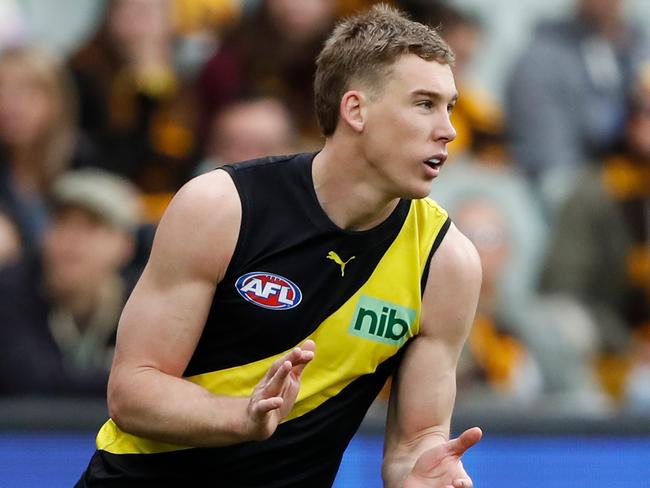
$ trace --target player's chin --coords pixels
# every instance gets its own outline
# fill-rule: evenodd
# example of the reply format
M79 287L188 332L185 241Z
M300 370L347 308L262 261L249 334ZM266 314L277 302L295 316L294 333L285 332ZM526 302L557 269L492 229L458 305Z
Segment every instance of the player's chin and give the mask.
M410 189L410 194L406 196L406 198L413 199L419 199L424 198L429 196L431 191L431 186L433 179L427 179L429 180L420 181L417 185L413 185Z
M395 189L396 189L399 197L413 200L428 197L431 191L431 186L434 178L421 175L414 175L408 179L402 179L399 183L396 181Z

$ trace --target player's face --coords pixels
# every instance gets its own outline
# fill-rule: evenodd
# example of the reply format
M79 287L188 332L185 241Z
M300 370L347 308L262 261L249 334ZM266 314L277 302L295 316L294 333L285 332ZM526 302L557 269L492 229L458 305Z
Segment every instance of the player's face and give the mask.
M404 55L395 62L382 90L370 98L367 106L364 130L364 146L367 159L377 172L383 190L392 197L421 198L429 195L431 183L438 174L447 156L447 144L455 138L456 133L450 122L450 113L457 97L456 88L450 66L433 61L426 61L415 55Z

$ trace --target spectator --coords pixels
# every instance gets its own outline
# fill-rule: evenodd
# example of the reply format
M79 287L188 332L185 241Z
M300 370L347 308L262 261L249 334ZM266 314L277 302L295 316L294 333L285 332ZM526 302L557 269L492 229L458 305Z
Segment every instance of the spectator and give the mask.
M189 176L197 148L194 134L195 107L188 80L182 79L174 68L174 35L172 17L171 0L109 0L98 33L72 56L70 63L81 97L81 118L82 126L102 150L105 160L102 164L106 169L129 178L144 191L151 193L175 191Z
M452 122L457 132L457 137L449 146L450 155L457 156L465 152L471 152L476 161L491 164L503 164L507 162L502 108L495 98L478 87L471 77L469 72L472 63L480 49L483 38L483 32L480 20L470 13L446 4L439 4L432 8L427 21L432 25L440 25L444 39L448 42L456 56L453 69L458 90L461 95L458 100L452 113Z
M570 299L541 295L536 290L540 266L546 247L546 227L540 207L529 191L526 181L508 166L482 165L469 161L460 160L444 170L444 185L433 184L432 196L447 208L457 225L473 242L480 254L483 268L483 280L476 321L459 368L459 404L484 406L497 404L502 408L518 408L523 404L529 405L543 397L550 398L545 408L589 414L607 412L610 406L597 381L592 368L598 342L594 324L579 304Z
M273 93L286 103L295 119L302 146L312 147L318 134L313 105L305 101L313 99L312 84L315 68L314 61L334 21L335 0L303 0L299 2L288 0L264 0L260 8L243 21L242 25L224 40L223 46L205 65L200 78L200 87L204 124L206 128L216 112L243 93Z
M647 415L650 408L650 337L647 329L644 329L643 334L639 334L632 354L632 361L629 373L625 379L623 389L623 404L625 409L638 415Z
M76 100L72 84L63 68L56 59L36 48L21 47L4 50L0 56L0 202L19 229L25 247L30 251L37 249L47 222L47 212L43 198L52 180L71 164L79 164L91 154L86 143L80 137L75 124Z
M384 0L335 0L336 13L337 17L346 17L370 8L374 5L380 3L396 4L397 7L406 12L409 10L398 4L401 3L392 1L388 2Z
M22 254L22 245L19 230L10 216L0 208L0 269L5 266L17 260Z
M202 172L212 169L225 163L232 163L260 157L267 155L281 155L293 152L296 136L291 115L286 106L278 99L271 97L255 97L238 100L228 105L218 112L213 121L206 146L207 150L207 160L203 162L198 171Z
M599 327L602 358L615 374L608 374L610 392L617 398L621 397L629 360L631 333L647 339L650 319L650 233L648 218L650 199L650 77L646 76L639 81L625 131L625 144L622 150L607 158L602 165L584 168L575 187L560 214L548 254L542 284L544 290L567 294L581 301L588 309ZM641 352L646 347L634 347Z
M65 173L52 187L53 223L45 235L42 258L37 262L29 256L0 270L0 393L5 395L34 394L104 394L119 317L131 287L119 272L131 257L134 246L133 232L138 222L138 209L135 191L124 180L99 170L86 169Z
M623 17L624 0L576 0L575 15L560 21L541 23L530 44L516 64L509 81L506 93L508 131L512 138L513 157L529 176L537 181L552 205L561 200L575 170L589 162L600 158L619 138L623 124L626 99L641 57L647 49L641 31Z
M216 50L223 32L231 28L240 18L244 0L173 0L173 19L176 35L175 43L176 51L176 67L187 77L194 77L202 66Z
M471 359L466 358L459 372L460 392L461 397L478 384L487 386L499 394L528 402L540 395L542 387L542 381L539 367L534 357L498 308L499 294L499 283L512 250L512 237L508 235L508 230L504 215L494 203L480 198L468 196L455 211L455 222L475 245L481 258L483 277L481 292L477 314L468 344Z
M17 0L4 0L0 5L0 48L15 46L23 42L27 36L27 30L26 21Z

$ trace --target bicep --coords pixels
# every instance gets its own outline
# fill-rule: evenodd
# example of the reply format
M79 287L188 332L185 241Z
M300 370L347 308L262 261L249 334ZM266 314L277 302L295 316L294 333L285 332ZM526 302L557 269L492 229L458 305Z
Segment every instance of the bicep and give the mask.
M200 336L214 289L211 283L198 279L180 279L173 285L166 285L160 282L151 269L146 269L125 307L120 321L114 366L127 365L141 367L151 367L175 376L180 376L185 367Z
M177 195L170 205L158 228L150 258L141 277L125 307L120 321L113 370L131 372L135 368L153 368L174 376L181 376L201 335L217 284L227 267L237 240L240 218L240 206L234 186L227 173L219 171L197 182L192 182ZM213 212L213 208L220 208L218 213Z
M432 260L427 285L423 298L420 333L407 350L399 368L390 403L387 430L387 446L397 443L410 443L430 434L447 437L456 391L456 365L473 320L477 304L481 277L480 262L473 246L453 225Z

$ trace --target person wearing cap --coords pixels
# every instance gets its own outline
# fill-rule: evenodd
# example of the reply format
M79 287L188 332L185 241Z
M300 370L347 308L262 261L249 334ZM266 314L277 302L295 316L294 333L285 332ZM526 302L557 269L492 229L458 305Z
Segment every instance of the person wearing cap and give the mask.
M114 346L117 323L131 286L121 271L132 257L135 246L135 231L139 223L139 204L136 191L130 184L121 178L97 169L85 169L67 172L53 184L51 195L52 222L45 234L41 254L36 258L28 256L0 270L0 394L8 395L29 394L104 394Z

